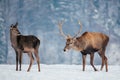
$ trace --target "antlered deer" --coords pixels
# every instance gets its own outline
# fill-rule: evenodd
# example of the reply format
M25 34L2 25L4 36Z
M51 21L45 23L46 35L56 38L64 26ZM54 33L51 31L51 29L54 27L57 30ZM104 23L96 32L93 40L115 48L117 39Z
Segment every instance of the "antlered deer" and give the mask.
M30 59L30 63L29 67L27 71L29 72L31 68L32 64L34 60L33 54L32 54L33 52L35 56L37 61L38 67L38 71L40 71L40 62L38 52L39 47L40 43L40 40L36 37L32 35L24 36L26 35L21 35L17 27L18 23L17 22L14 26L13 23L10 28L10 36L11 44L14 49L16 53L16 71L18 71L18 61L20 65L19 68L20 72L21 70L22 57L22 53L27 53Z
M66 36L63 32L62 30L62 26L64 21L62 21L60 22L59 20L58 25L61 35L66 39L66 45L64 49L64 51L68 50L72 48L73 49L81 52L82 53L83 67L83 71L85 71L86 55L89 54L90 54L90 63L96 72L97 70L94 65L93 63L94 57L94 53L97 52L98 52L98 53L102 59L101 71L102 70L105 63L106 66L106 72L108 71L108 67L107 56L106 58L105 53L106 47L109 41L109 37L106 35L102 33L94 32L86 32L81 35L82 36L77 37L77 36L81 31L82 25L79 20L80 28L80 29L78 33L73 37L69 36L71 35Z

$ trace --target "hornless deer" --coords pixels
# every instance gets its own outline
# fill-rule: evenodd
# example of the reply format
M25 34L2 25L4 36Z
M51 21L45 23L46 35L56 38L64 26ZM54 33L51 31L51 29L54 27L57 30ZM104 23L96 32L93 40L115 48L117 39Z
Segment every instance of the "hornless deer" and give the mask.
M10 36L11 44L14 49L16 53L16 71L18 71L18 61L19 63L20 67L19 65L19 70L21 71L22 55L22 53L27 53L30 59L30 62L29 67L27 71L28 72L29 72L33 63L34 59L33 54L32 54L33 52L35 56L37 61L38 67L38 71L40 71L40 62L38 52L39 47L40 43L40 40L36 37L32 35L24 36L26 35L21 35L17 27L18 23L17 22L14 26L13 23L10 28Z
M79 20L80 28L80 29L78 33L73 37L69 36L71 35L66 36L63 32L62 30L62 26L64 22L65 21L61 21L61 23L59 20L58 25L61 35L66 39L66 45L64 49L64 51L66 51L70 49L73 49L81 52L82 53L83 71L85 71L86 55L89 54L90 54L90 63L92 67L93 67L96 72L97 70L94 65L93 63L94 57L94 53L97 52L98 52L98 53L102 59L101 71L102 70L105 63L106 66L106 72L108 71L108 67L107 56L106 58L105 53L106 47L109 41L109 37L106 35L102 33L94 32L84 32L81 36L77 37L80 32L81 32L82 25Z

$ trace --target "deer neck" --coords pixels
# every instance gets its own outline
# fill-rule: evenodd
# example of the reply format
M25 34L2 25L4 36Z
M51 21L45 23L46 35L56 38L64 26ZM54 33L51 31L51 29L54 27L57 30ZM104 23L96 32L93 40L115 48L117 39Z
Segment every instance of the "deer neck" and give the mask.
M81 42L76 39L76 41L74 43L73 49L77 50L78 51L82 51L84 48Z
M19 35L15 35L11 33L10 35L11 45L14 47L18 46L17 45L17 36Z

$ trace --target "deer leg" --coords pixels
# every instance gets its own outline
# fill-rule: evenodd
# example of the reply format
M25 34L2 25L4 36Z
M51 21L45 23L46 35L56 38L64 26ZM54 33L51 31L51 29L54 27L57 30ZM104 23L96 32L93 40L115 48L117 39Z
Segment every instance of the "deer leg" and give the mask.
M102 63L100 71L101 69L101 72L104 66L104 56L102 56Z
M16 50L16 71L18 71L18 52Z
M93 63L94 57L94 53L91 53L90 56L90 63L92 67L93 67L95 71L98 71L95 67Z
M106 72L108 72L108 66L107 57L105 55L104 57L106 68Z
M101 70L100 68L101 72L103 68L105 63L104 56L104 51L100 51L99 54L102 60Z
M19 71L21 71L21 67L22 59L22 52L20 50L19 57Z
M27 71L28 72L29 72L33 63L34 59L33 55L31 54L33 53L28 53L29 59L30 57L30 62L29 67Z
M85 71L85 67L86 61L86 55L82 54L83 66L83 71Z
M38 68L39 73L40 71L40 61L38 53L38 50L33 53L35 53L36 61L37 59Z

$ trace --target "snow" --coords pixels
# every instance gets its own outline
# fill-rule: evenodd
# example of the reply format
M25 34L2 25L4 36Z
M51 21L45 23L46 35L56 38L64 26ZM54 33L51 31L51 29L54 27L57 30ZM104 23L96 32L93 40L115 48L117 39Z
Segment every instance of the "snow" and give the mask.
M109 65L109 71L107 72L104 71L106 70L100 71L96 71L98 72L93 71L92 67L90 65L86 65L86 71L83 72L82 69L82 65L59 65L61 64L53 65L48 65L42 64L41 67L41 72L38 72L37 69L37 65L33 65L30 72L28 72L26 71L28 67L28 65L22 65L22 71L15 71L15 65L0 65L0 80L119 80L120 78L119 79L120 73L120 66L115 65L113 66ZM100 68L100 65L95 66L98 68Z

